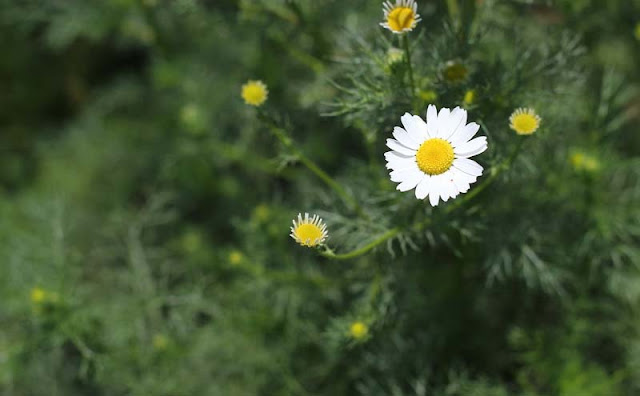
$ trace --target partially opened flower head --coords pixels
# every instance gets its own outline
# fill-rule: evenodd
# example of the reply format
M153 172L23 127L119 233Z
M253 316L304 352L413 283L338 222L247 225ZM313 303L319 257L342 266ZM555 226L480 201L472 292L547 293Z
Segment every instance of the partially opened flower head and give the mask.
M532 134L540 127L541 119L532 108L517 108L511 115L509 119L510 123L510 128L514 130L517 134L522 135L528 135Z
M305 213L304 219L301 214L298 214L297 221L293 219L293 227L291 227L291 232L290 236L300 245L308 247L314 247L322 244L327 239L328 233L326 227L321 218L316 215L310 217L308 213Z
M443 107L439 112L433 104L428 107L426 122L421 117L407 113L400 118L404 127L395 127L393 133L394 139L387 139L387 145L392 151L384 153L387 163L386 167L391 170L390 175L391 181L398 183L397 189L403 192L415 189L415 196L420 200L428 197L432 206L436 206L440 199L445 202L469 190L471 185L482 175L483 167L470 158L487 150L487 140L484 136L473 138L480 128L476 122L467 123L467 111L458 107L452 110Z
M383 4L383 10L385 21L380 24L380 25L396 34L412 31L420 20L420 17L417 13L417 5L415 0L396 0L395 4L391 3L391 1L385 1Z
M251 80L242 86L241 96L244 100L246 104L258 107L262 105L266 100L268 96L268 90L266 85L261 81L257 81Z

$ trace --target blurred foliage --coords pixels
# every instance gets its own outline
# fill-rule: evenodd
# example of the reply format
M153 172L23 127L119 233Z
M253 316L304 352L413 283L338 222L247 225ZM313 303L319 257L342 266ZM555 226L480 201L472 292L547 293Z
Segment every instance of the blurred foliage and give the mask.
M640 49L638 0L418 0L422 20L410 38L417 91L406 89L408 72L399 38L380 28L382 1L242 0L0 0L0 63L2 146L0 161L0 299L0 393L4 395L314 395L571 396L640 394ZM428 103L450 107L465 106L490 140L489 150L480 158L489 175L518 145L507 119L515 107L532 106L543 117L542 128L527 140L515 164L474 200L450 215L394 190L383 164L384 141L405 110L423 115ZM340 249L359 248L394 227L430 218L429 227L403 231L381 248L350 261L330 261L294 244L287 234L292 217L306 211L322 214L330 228L330 243ZM360 218L273 137L265 123L240 99L240 88L248 79L261 79L270 89L265 109L303 152L341 183L373 221Z

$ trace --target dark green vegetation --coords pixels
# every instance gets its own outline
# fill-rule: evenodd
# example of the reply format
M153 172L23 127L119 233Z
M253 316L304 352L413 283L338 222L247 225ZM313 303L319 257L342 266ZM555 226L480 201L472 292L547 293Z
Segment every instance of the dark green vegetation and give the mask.
M478 1L466 0L422 0L417 3L423 20L409 36L416 90L410 91L407 64L388 61L389 47L403 48L398 38L377 25L382 21L381 0L0 0L0 291L0 395L172 395L260 395L611 396L640 394L640 96L640 38L634 32L640 19L639 0ZM490 150L478 157L488 178L522 142L521 154L484 191L447 213L452 201L434 209L407 193L396 192L384 166L385 141L405 110L424 115L427 103L450 107L460 106L471 89L470 120L482 122ZM241 102L240 86L251 78L266 82L271 93L263 109L301 150L341 184L367 215L360 216L277 141L256 110ZM296 244L288 235L291 218L304 211L321 214L329 226L331 245L338 254L363 246L397 226L402 231L376 249L349 261L332 261ZM508 128L509 114L519 106L533 106L543 119L540 131L523 139ZM358 340L349 334L352 322L364 322L369 332ZM430 222L423 230L409 227L426 219Z

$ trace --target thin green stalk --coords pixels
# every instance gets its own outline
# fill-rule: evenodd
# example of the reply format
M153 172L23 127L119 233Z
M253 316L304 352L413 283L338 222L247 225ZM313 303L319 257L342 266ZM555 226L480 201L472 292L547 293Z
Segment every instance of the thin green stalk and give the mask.
M406 57L406 62L408 70L410 83L411 95L412 101L415 95L416 87L414 77L412 64L411 57L411 52L409 43L408 34L402 34L402 39Z
M445 213L450 213L472 199L476 196L492 183L503 170L509 169L515 160L526 138L521 138L516 147L507 160L495 167L490 176L483 181L483 182L462 198L444 209ZM342 254L335 254L332 250L328 249L320 252L321 255L328 258L339 260L344 260L358 257L370 251L379 245L396 236L402 232L404 228L396 227L386 232L376 239L368 244L358 249ZM431 223L432 218L428 218L420 222L414 224L406 229L411 229L418 232Z
M337 195L361 217L366 220L370 220L368 216L363 210L353 196L346 192L343 187L311 160L304 155L304 153L296 147L290 137L286 135L285 131L281 128L270 123L269 128L276 138L299 159L302 164L306 166L309 170L334 190Z
M380 237L366 245L360 248L347 253L341 254L335 254L332 250L321 251L320 254L324 256L332 259L343 260L354 258L362 255L368 252L387 240L396 236L401 232L401 228L397 227L390 230L380 236Z

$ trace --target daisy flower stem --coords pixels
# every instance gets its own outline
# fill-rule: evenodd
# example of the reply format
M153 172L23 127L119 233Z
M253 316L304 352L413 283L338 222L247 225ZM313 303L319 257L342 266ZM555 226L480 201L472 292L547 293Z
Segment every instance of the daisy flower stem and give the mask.
M415 84L412 65L411 56L411 51L409 43L408 34L404 34L402 37L403 45L405 51L406 57L406 62L408 70L411 94L412 101L415 94Z
M272 122L268 122L269 128L275 137L290 151L297 157L299 161L326 184L335 191L336 194L362 218L366 220L370 220L369 216L366 214L356 200L338 183L330 176L311 160L305 156L303 152L294 145L292 140L283 129L277 126Z
M402 230L398 227L389 230L368 244L360 248L347 253L339 254L334 253L332 250L328 249L320 252L321 255L328 258L339 260L345 260L355 258L363 255L367 253L382 243L398 235Z

